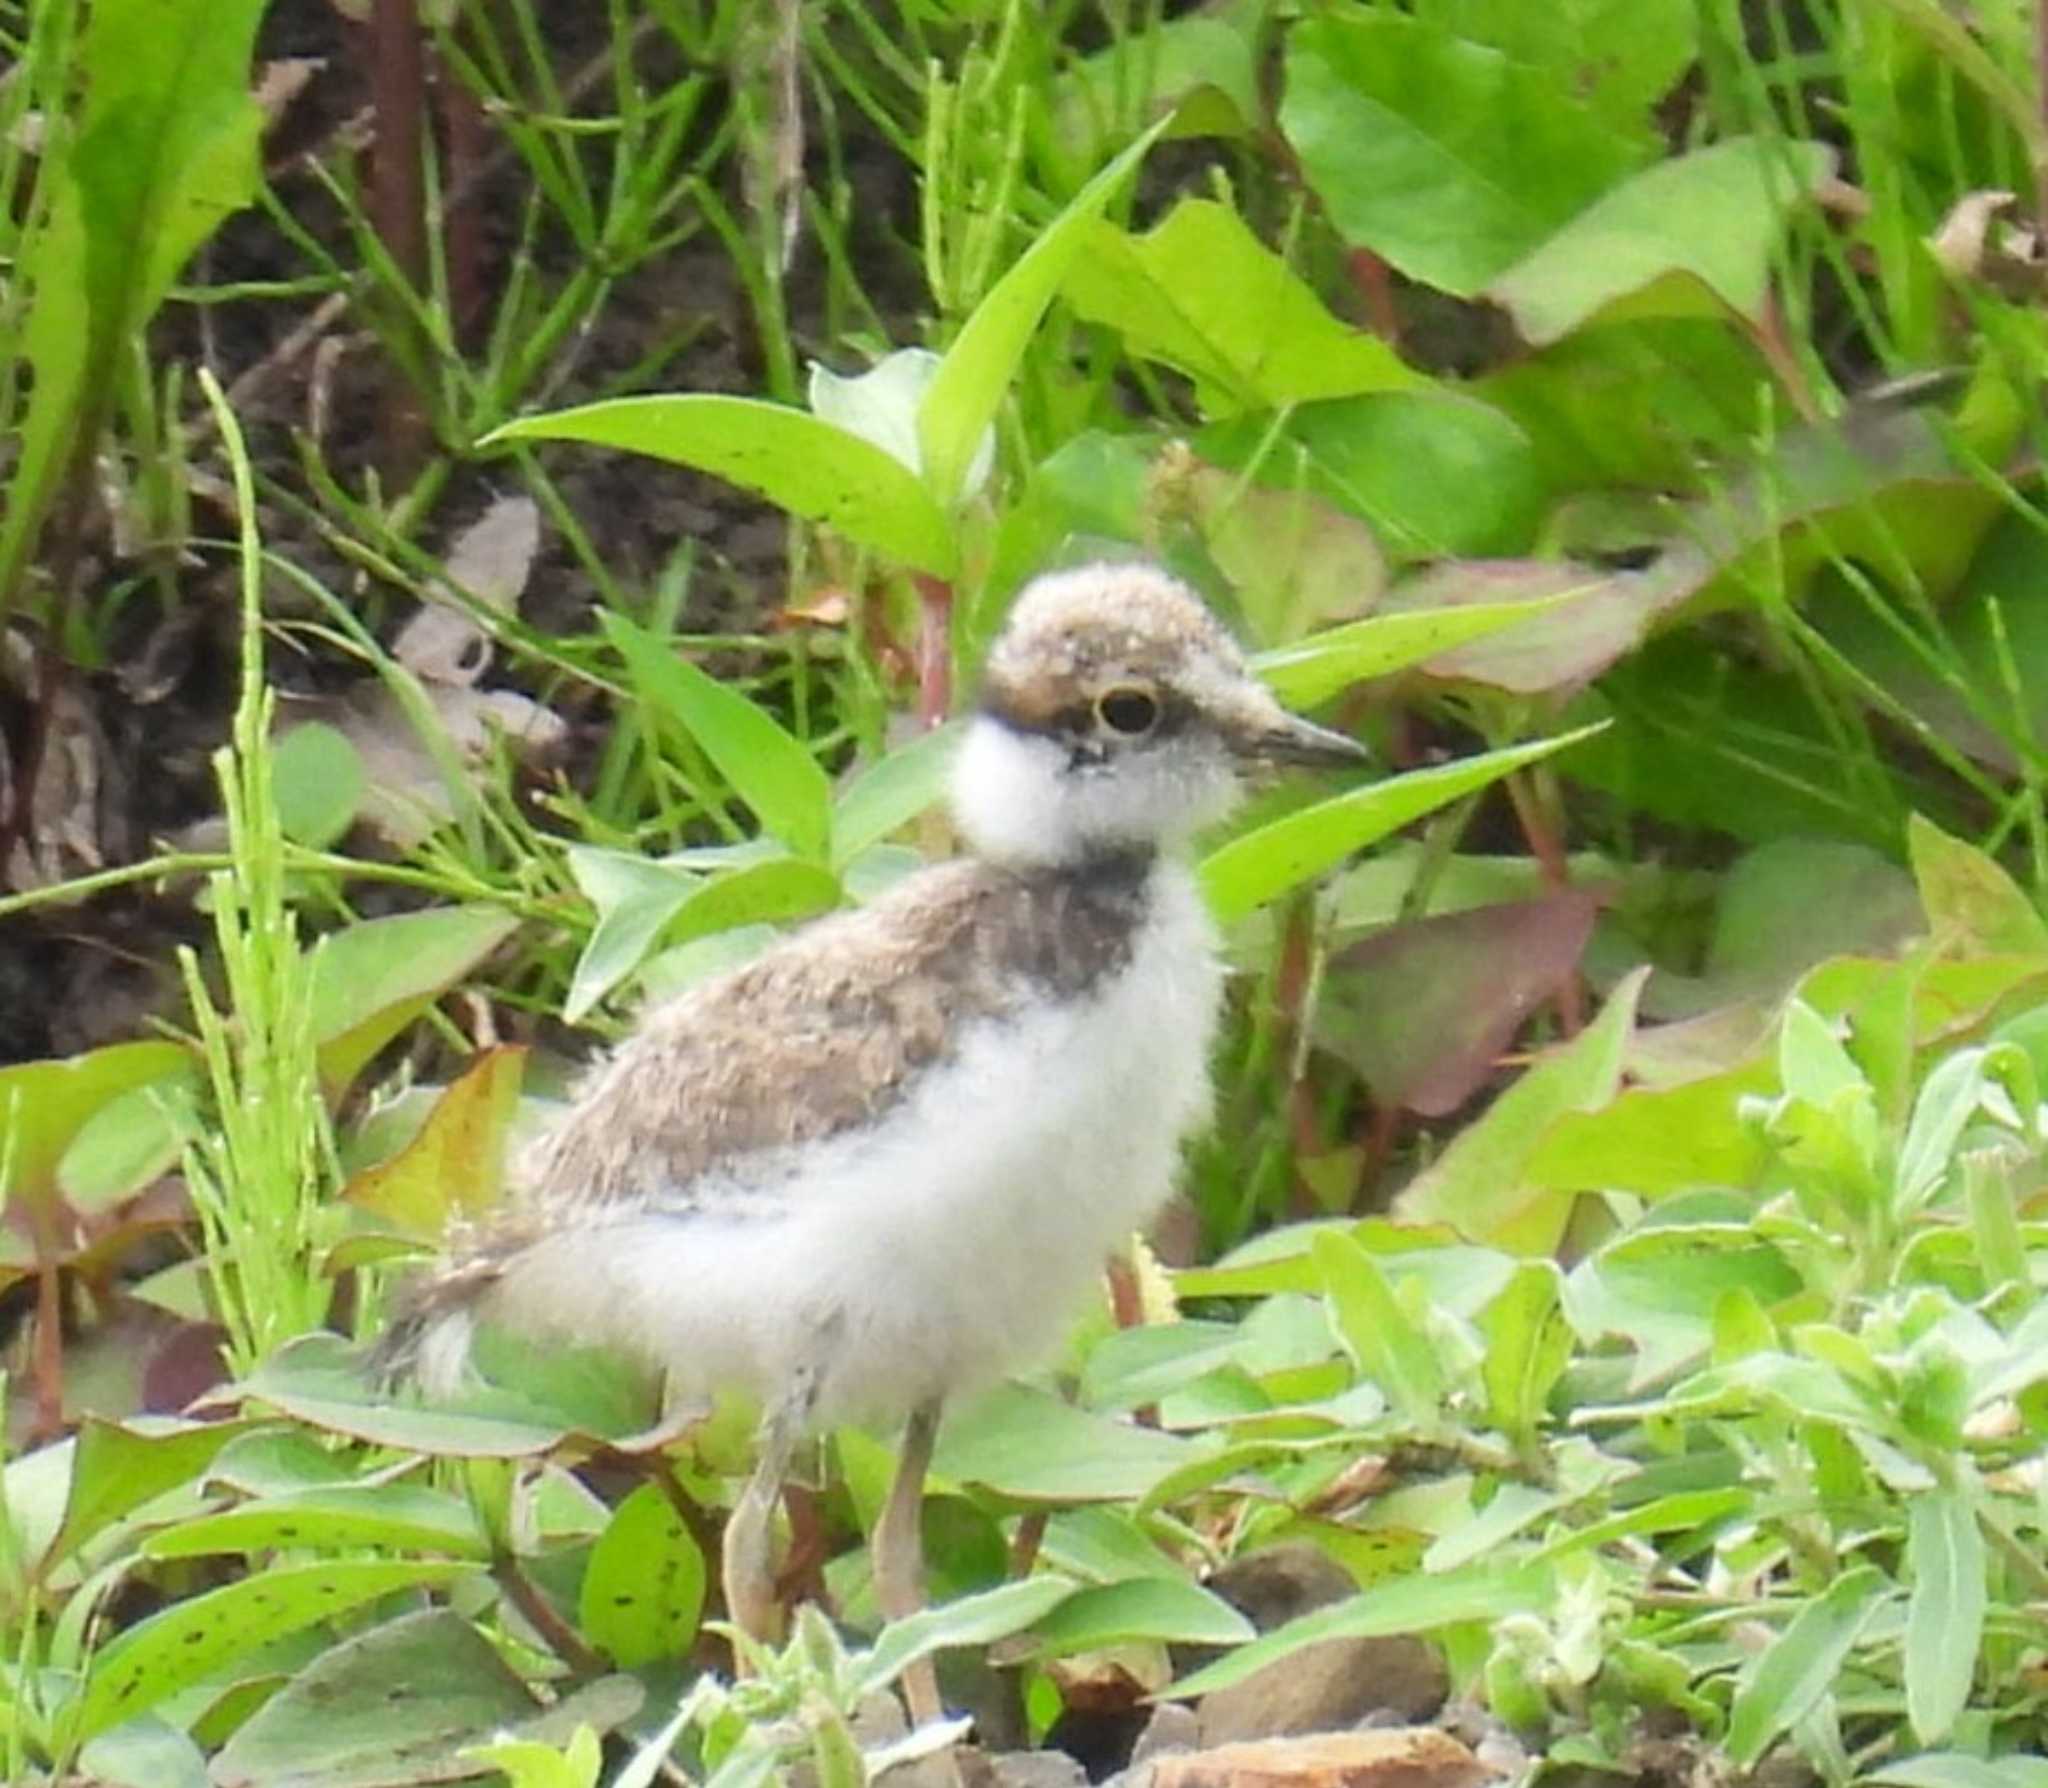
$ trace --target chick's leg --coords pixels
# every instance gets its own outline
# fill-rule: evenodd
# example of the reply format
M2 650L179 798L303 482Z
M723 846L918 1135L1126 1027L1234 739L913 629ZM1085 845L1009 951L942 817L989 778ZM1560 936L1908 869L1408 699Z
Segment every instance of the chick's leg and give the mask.
M920 1520L923 1491L933 1452L941 1405L934 1399L913 1411L904 1434L895 1478L873 1536L873 1558L877 1598L885 1618L894 1622L924 1607L923 1560ZM933 1661L927 1656L909 1668L903 1680L912 1723L920 1725L942 1717Z

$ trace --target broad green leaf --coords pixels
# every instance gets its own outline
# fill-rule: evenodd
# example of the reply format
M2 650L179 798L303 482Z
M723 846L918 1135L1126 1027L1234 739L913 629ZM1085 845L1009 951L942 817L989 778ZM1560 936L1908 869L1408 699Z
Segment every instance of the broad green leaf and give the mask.
M121 1424L88 1415L80 1424L63 1520L42 1563L46 1570L133 1510L169 1491L196 1482L223 1448L256 1426L254 1422L193 1423L163 1418L138 1417Z
M1283 647L1333 620L1346 620L1375 606L1387 583L1387 561L1372 526L1303 483L1282 490L1215 467L1200 466L1171 473L1175 500L1184 503L1216 567L1232 587L1246 637L1252 644ZM1164 478L1171 460L1161 460Z
M1150 1574L1130 1580L1076 1591L1036 1623L1032 1633L1045 1657L1144 1642L1201 1645L1236 1645L1254 1638L1254 1629L1244 1616L1219 1596L1182 1578Z
M1562 1310L1560 1274L1554 1263L1543 1260L1522 1262L1507 1287L1486 1310L1479 1324L1487 1346L1481 1371L1489 1420L1519 1444L1532 1444L1545 1416L1549 1397L1571 1356L1573 1336Z
M1693 0L1547 0L1540 6L1521 5L1512 0L1424 0L1414 11L1465 38L1499 49L1520 63L1543 69L1622 128L1639 127L1650 106L1671 92L1699 52L1700 18Z
M1835 1683L1847 1655L1890 1587L1881 1571L1861 1565L1838 1576L1824 1592L1810 1599L1744 1674L1731 1705L1725 1748L1731 1760L1741 1769L1752 1768L1776 1738L1806 1717Z
M626 1448L641 1438L644 1425L630 1403L622 1373L615 1367L599 1381L615 1393L609 1399L584 1398L574 1410L549 1407L540 1388L527 1397L491 1388L455 1403L426 1405L399 1401L365 1378L361 1356L337 1336L316 1333L286 1344L241 1385L245 1395L319 1429L406 1451L469 1458L520 1458L545 1453L579 1433ZM567 1372L574 1361L556 1351L545 1363ZM535 1378L542 1362L527 1349L528 1377Z
M519 927L517 916L476 904L437 908L364 921L324 937L314 949L311 1022L323 1086L333 1095L346 1088L372 1057L452 984L475 968Z
M195 1065L191 1070L148 1082L111 1099L85 1120L66 1147L56 1169L57 1188L73 1209L95 1215L138 1193L175 1166L199 1113L200 1079Z
M1338 231L1349 242L1372 250L1413 279L1459 296L1472 296L1650 157L1648 143L1620 133L1553 76L1425 21L1381 10L1312 16L1289 34L1281 125Z
M818 862L826 857L829 841L831 794L829 780L813 755L750 698L722 684L678 654L671 643L659 639L620 614L606 612L603 625L646 699L693 737L725 779L754 812L764 828L796 855Z
M1833 171L1834 153L1823 145L1739 137L1654 164L1603 195L1494 280L1486 294L1509 310L1525 340L1545 345L1573 331L1609 305L1624 304L1627 316L1683 316L1726 309L1754 324L1764 308L1776 247L1791 208Z
M837 799L832 818L832 862L842 871L847 864L915 819L943 797L959 733L957 725L948 725L922 734L897 747L855 777Z
M523 1045L485 1050L440 1094L414 1137L392 1157L351 1177L340 1194L348 1203L372 1212L406 1235L437 1241L457 1218L476 1218L496 1207L502 1195L509 1131L518 1106L527 1050Z
M1433 1430L1439 1420L1446 1382L1430 1337L1399 1301L1379 1263L1349 1235L1327 1228L1311 1235L1310 1247L1337 1329L1362 1373L1381 1389L1409 1426Z
M1894 1207L1901 1216L1920 1208L1945 1182L1961 1135L1979 1111L1992 1082L1985 1069L1986 1050L1973 1048L1955 1052L1936 1063L1922 1083L1899 1155L1895 1172Z
M1185 199L1148 234L1138 237L1098 219L1087 233L1085 250L1068 271L1062 295L1081 317L1119 330L1133 354L1170 364L1194 380L1202 407L1213 416L1429 384L1382 340L1333 317L1308 285L1257 238L1233 209L1210 199Z
M354 1560L277 1568L174 1603L121 1632L96 1655L82 1696L69 1712L69 1728L78 1738L87 1738L147 1710L234 1660L285 1636L401 1591L446 1585L473 1572L472 1565L434 1561Z
M1904 1648L1904 1671L1908 1714L1916 1739L1931 1746L1948 1736L1969 1701L1986 1613L1986 1549L1971 1497L1963 1489L1940 1489L1911 1498L1908 1508L1908 1559L1913 1581L1908 1603Z
M194 1057L184 1046L170 1042L149 1041L111 1045L69 1058L25 1062L0 1068L0 1192L7 1199L42 1203L55 1192L58 1166L84 1126L111 1103L137 1088L191 1078Z
M1347 1600L1294 1619L1174 1684L1165 1694L1174 1699L1187 1699L1230 1686L1308 1647L1333 1638L1423 1634L1440 1627L1545 1610L1554 1604L1555 1584L1548 1570L1485 1562L1438 1575L1407 1575L1375 1586Z
M349 1784L443 1781L452 1779L447 1765L468 1747L501 1738L532 1744L576 1747L579 1727L608 1732L635 1715L645 1695L639 1684L619 1675L599 1678L538 1712L528 1688L469 1619L443 1607L401 1615L337 1644L296 1675L237 1729L213 1762L215 1788L275 1788L286 1782Z
M1088 228L1167 126L1162 119L1091 179L984 297L949 348L921 406L918 423L925 488L937 508L949 516L966 494L970 470L984 435L992 424L1033 333L1084 242Z
M579 1627L584 1636L623 1670L684 1657L694 1637L703 1606L707 1576L704 1556L670 1498L654 1483L641 1485L624 1499L592 1549L579 1594Z
M1121 34L1104 50L1080 60L1056 87L1055 127L1064 145L1093 144L1123 119L1151 119L1164 107L1170 112L1169 140L1204 135L1243 135L1260 116L1257 31L1247 20L1192 14L1149 22L1144 30Z
M1989 1759L1960 1751L1927 1753L1886 1763L1874 1768L1864 1779L1888 1788L2048 1788L2048 1759L2016 1752Z
M1463 392L1435 389L1387 392L1304 404L1289 411L1277 433L1270 417L1250 416L1212 424L1194 438L1201 458L1250 475L1269 488L1310 491L1370 525L1388 559L1401 563L1460 555L1495 556L1529 551L1551 496L1548 475L1522 426L1503 412Z
M887 1626L871 1651L859 1660L858 1676L863 1692L874 1692L894 1682L909 1665L938 1650L964 1646L982 1647L1026 1629L1047 1616L1076 1591L1074 1584L1062 1578L1043 1572L937 1608L923 1610Z
M1491 1553L1566 1504L1569 1499L1562 1493L1512 1481L1500 1484L1481 1510L1442 1535L1425 1550L1422 1562L1425 1569L1434 1574L1454 1570Z
M271 775L279 822L286 837L311 849L325 848L349 829L367 786L363 761L353 742L338 729L325 723L309 721L293 727L274 740L271 749Z
M1200 879L1212 911L1227 924L1336 866L1348 856L1405 825L1491 783L1507 773L1594 735L1596 726L1381 781L1304 808L1236 838L1212 852L1201 864Z
M1647 970L1638 970L1616 987L1601 1014L1572 1040L1535 1063L1398 1196L1395 1210L1405 1220L1449 1223L1464 1236L1528 1255L1550 1253L1560 1237L1573 1197L1530 1186L1528 1166L1551 1127L1568 1113L1595 1110L1611 1101L1619 1087L1625 1052Z
M437 1552L480 1561L490 1558L490 1547L468 1503L421 1484L394 1482L323 1485L264 1497L221 1512L196 1517L148 1535L141 1550L151 1558L177 1558L294 1548L321 1551Z
M576 1023L641 963L658 938L671 947L741 927L808 917L837 905L843 893L838 878L818 864L793 857L774 857L707 877L669 864L638 861L587 847L571 847L573 869L587 892L602 884L608 896L628 890L614 905L600 899L600 920L578 962L562 1016Z
M1198 1450L1187 1440L1080 1410L1045 1392L1014 1384L1002 1386L951 1414L940 1430L934 1474L1021 1500L1057 1502L1119 1500L1143 1495L1154 1483L1193 1458Z
M1916 813L1909 818L1907 837L1911 864L1930 926L1945 945L1986 955L2048 955L2048 926L2032 902L1994 858L1949 835Z
M926 349L910 348L890 353L863 374L844 378L818 363L811 368L808 396L812 413L885 450L914 475L922 472L916 419L924 396L942 364L940 356ZM993 429L986 431L971 466L964 496L972 496L985 484L994 464Z
M486 436L480 445L524 439L564 439L627 450L705 470L763 496L794 515L831 526L850 540L935 576L951 576L957 567L957 540L950 519L917 476L881 447L804 411L752 398L704 394L624 397L514 421Z
M10 273L30 298L18 345L31 371L26 409L17 419L19 455L0 510L0 617L5 615L57 491L81 448L90 453L129 361L133 338L156 310L181 266L226 217L251 202L259 183L258 142L263 114L248 93L254 34L265 9L262 0L94 0L76 48L85 92L68 153L49 170L51 209L18 250ZM66 133L52 126L51 145L62 144Z
M82 1747L77 1760L79 1772L97 1788L213 1788L204 1753L190 1735L155 1715L144 1715L103 1732Z
M1299 707L1313 707L1356 683L1423 662L1464 643L1551 615L1555 609L1574 603L1593 585L1589 582L1536 600L1421 608L1378 614L1311 635L1300 642L1256 655L1253 668L1286 703Z
M1788 1003L1781 1033L1778 1059L1781 1082L1787 1095L1822 1107L1840 1098L1869 1092L1868 1082L1831 1025L1802 1000L1796 998Z

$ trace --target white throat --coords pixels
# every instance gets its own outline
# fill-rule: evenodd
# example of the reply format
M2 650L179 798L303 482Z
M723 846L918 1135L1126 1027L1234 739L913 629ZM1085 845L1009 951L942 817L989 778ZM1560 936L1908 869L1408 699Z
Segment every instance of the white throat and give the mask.
M993 861L1022 865L1078 864L1106 850L1181 846L1199 828L1221 817L1236 801L1236 781L1224 752L1188 738L1131 751L1097 767L1071 768L1068 751L1054 738L1019 731L985 714L972 719L953 767L951 795L955 823L976 853Z

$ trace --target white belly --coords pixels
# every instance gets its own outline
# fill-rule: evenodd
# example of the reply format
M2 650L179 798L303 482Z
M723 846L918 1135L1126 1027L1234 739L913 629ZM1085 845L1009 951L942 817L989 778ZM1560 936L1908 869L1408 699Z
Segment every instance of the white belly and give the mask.
M574 1261L544 1245L519 1270L522 1304L554 1302L536 1281L551 1277L565 1307L605 1311L603 1336L654 1356L686 1398L737 1389L771 1399L802 1369L819 1372L819 1421L896 1416L920 1402L987 1381L1051 1348L1075 1317L1109 1252L1147 1219L1171 1189L1182 1143L1208 1114L1208 1061L1221 979L1211 927L1187 870L1167 863L1155 870L1152 910L1126 967L1083 1000L1033 1005L1011 1020L982 1022L878 1125L805 1153L769 1203L746 1215L645 1218L579 1240Z

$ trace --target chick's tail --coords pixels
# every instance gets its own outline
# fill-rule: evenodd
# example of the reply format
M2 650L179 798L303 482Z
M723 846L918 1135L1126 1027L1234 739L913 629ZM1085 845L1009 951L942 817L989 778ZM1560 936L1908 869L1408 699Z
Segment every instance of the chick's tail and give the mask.
M451 1396L473 1378L470 1357L479 1304L503 1273L503 1260L493 1255L445 1262L405 1287L390 1323L370 1348L366 1366L373 1381L390 1391L414 1384L432 1396Z

